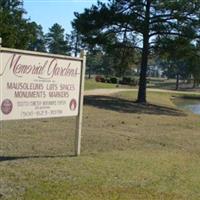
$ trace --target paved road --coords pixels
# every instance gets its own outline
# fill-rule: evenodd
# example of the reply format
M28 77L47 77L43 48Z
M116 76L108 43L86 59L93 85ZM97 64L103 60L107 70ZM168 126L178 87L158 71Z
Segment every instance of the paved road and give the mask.
M110 95L118 92L129 91L137 91L137 89L133 89L118 88L114 89L100 89L86 90L84 93L85 96L98 95ZM159 89L155 89L149 88L151 89L147 89L147 91L159 92L166 93L183 94L195 94L200 95L200 92L196 92L190 91L192 92L188 91L189 92L184 91L180 91L168 90Z

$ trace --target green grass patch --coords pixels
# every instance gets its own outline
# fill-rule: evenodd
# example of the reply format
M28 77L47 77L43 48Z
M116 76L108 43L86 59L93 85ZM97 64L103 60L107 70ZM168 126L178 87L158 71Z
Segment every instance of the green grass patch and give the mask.
M189 153L185 153L175 150L167 151L163 150L152 150L118 151L110 153L100 153L89 156L84 156L80 158L74 158L32 159L24 161L20 160L12 163L12 166L8 165L7 169L3 170L2 178L9 177L10 182L12 182L12 189L16 191L15 195L6 199L16 199L18 198L26 200L51 200L55 199L82 200L95 199L99 200L106 199L136 200L141 199L164 199L168 200L175 199L198 199L200 187L200 170L198 166L200 162L198 157ZM4 162L4 165L9 164ZM9 182L7 186L10 187Z

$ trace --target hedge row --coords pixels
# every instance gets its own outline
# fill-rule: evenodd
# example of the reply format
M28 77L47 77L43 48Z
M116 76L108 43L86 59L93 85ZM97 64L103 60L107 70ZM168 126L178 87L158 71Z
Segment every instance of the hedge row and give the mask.
M95 77L96 82L110 83L115 84L130 85L138 85L138 78L128 77L123 77L120 79L116 77L104 77L99 75Z

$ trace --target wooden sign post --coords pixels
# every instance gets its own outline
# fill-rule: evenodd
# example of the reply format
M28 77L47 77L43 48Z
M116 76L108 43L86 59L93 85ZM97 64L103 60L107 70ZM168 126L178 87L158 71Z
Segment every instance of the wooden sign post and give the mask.
M0 121L7 120L29 119L61 117L68 117L76 116L75 153L76 156L80 155L81 141L82 118L85 71L86 56L84 52L82 52L80 58L76 58L67 56L36 52L5 48L0 46L0 84L1 82L0 91Z
M85 73L86 59L86 55L85 51L82 51L80 56L83 60L81 72L81 79L80 86L79 103L79 109L78 116L76 118L76 127L75 144L75 154L76 156L80 155L81 147L81 140L82 124L83 107L84 90Z

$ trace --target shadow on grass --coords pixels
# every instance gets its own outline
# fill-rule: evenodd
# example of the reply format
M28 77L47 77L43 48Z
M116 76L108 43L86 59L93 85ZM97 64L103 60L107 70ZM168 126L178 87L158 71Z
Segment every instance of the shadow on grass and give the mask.
M124 113L129 113L148 114L160 115L177 116L186 116L186 115L183 111L173 108L158 105L150 104L139 104L133 101L122 99L117 97L105 96L86 96L84 99L84 104L102 109L110 110L119 112Z
M46 155L42 156L43 155L39 156L40 155L36 156L0 156L0 162L7 161L21 160L26 159L36 159L40 158L38 159L45 158L64 158L73 157L77 157L74 155L60 155L50 156Z

